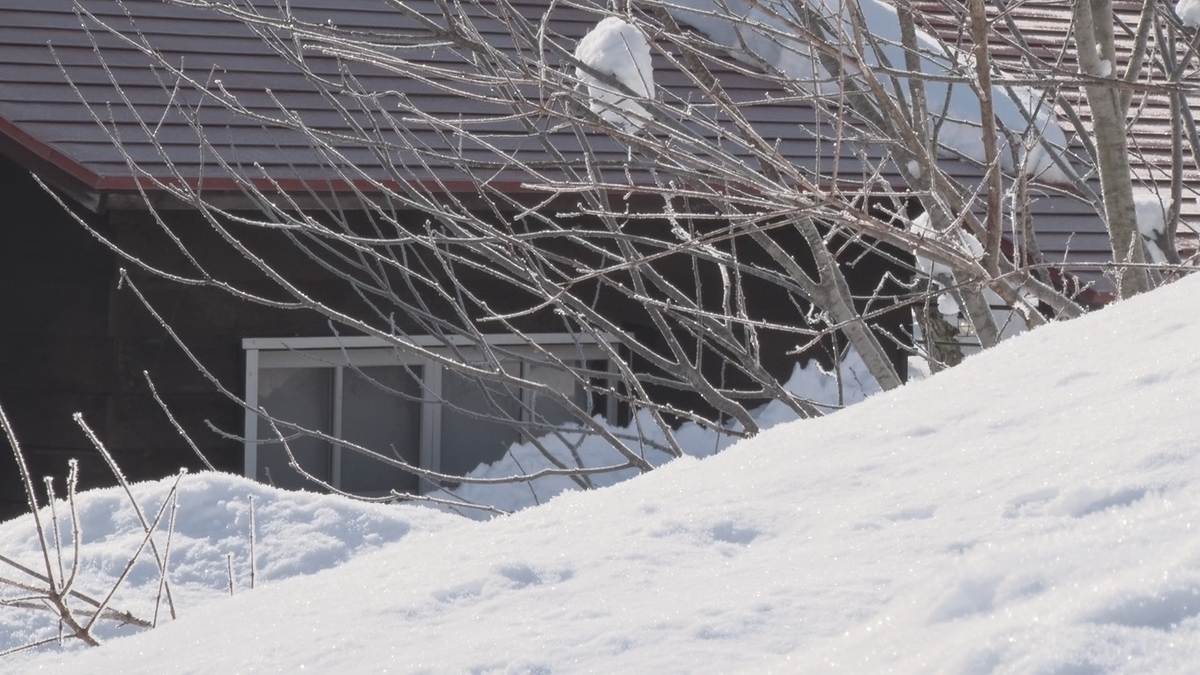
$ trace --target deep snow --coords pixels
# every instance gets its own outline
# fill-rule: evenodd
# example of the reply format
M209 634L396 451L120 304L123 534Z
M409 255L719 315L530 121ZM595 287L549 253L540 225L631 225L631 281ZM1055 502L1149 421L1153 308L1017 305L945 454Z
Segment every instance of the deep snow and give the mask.
M310 495L331 512L321 520L316 505L266 514L266 501L298 498L229 477L193 475L180 512L211 523L214 545L238 550L238 506L227 499L236 490L260 495L259 545L284 561L324 539L326 559L350 558L345 564L307 576L267 575L258 589L227 597L222 586L181 603L179 621L93 649L0 660L0 671L62 673L371 672L878 672L1019 673L1188 672L1200 656L1200 454L1193 414L1200 389L1200 325L1196 310L1200 278L1190 278L1082 319L1029 332L944 373L821 419L783 424L705 460L684 458L646 475L599 491L566 493L541 506L481 524L412 507L368 508ZM3 552L28 559L27 521L3 525ZM269 534L276 517L295 522ZM117 604L130 607L143 600L123 596ZM381 541L362 545L377 527Z

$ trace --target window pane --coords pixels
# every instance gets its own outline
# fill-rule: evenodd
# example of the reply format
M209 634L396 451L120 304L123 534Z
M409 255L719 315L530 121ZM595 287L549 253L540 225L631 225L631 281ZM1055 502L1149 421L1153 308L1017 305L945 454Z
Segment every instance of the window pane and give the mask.
M506 388L495 383L478 381L445 369L442 379L442 395L444 402L441 415L441 469L444 474L461 475L469 472L481 463L498 461L511 445L520 439L519 427L498 421L497 418L513 420L519 425L521 405L518 390Z
M571 404L584 410L587 402L586 393L578 383L574 374L553 366L535 363L528 363L528 379L547 386L567 397ZM534 424L531 431L539 436L548 433L552 427L570 423L578 423L578 418L569 409L552 397L539 395L535 391L532 395L533 420Z
M342 436L345 440L393 458L396 454L408 464L420 466L421 384L422 369L418 367L382 367L346 368L343 375ZM341 488L349 492L366 496L382 495L393 489L403 492L417 492L418 477L397 467L390 466L352 450L343 448L341 452Z
M270 368L259 370L258 404L275 418L295 423L306 428L327 433L331 432L331 416L332 368ZM280 488L316 488L292 468L282 444L277 441L259 445L256 480L269 482ZM306 436L289 439L288 444L301 467L322 480L330 480L330 456L328 444L322 440ZM268 421L260 418L258 424L258 439L276 439ZM288 438L294 433L281 427L280 431Z

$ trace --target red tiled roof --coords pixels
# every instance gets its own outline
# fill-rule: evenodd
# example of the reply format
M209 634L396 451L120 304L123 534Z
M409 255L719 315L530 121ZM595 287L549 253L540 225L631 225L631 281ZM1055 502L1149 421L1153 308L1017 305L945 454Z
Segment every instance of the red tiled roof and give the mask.
M338 143L339 159L317 152L301 134L230 113L215 103L189 88L171 89L172 78L130 43L99 28L95 19L77 16L66 1L6 0L0 7L0 149L76 192L130 192L138 181L108 134L118 135L142 172L167 178L167 159L185 179L215 191L234 187L214 163L214 152L252 176L254 162L286 188L339 180L338 170L355 163L376 179L386 175L370 149L353 143ZM165 4L157 0L124 0L132 20L114 0L81 0L80 5L133 42L140 39L134 27L173 64L215 91L215 79L253 113L275 118L281 114L271 95L310 125L333 132L344 129L345 121L301 74L271 51L245 26L214 13ZM409 181L438 181L453 191L476 193L481 175L493 186L517 191L530 175L499 163L493 152L461 138L441 136L427 124L414 121L386 133L406 136L388 161ZM716 73L745 116L795 164L829 173L832 131L808 103L764 96L773 87L767 80L719 66ZM394 106L403 97L424 114L454 119L464 115L478 118L491 143L512 151L530 164L554 172L554 159L500 107L448 94L433 83L399 77L380 68L354 64L348 66L365 91L390 92L381 99ZM1109 257L1107 240L1091 206L1067 197L1044 194L1032 206L1039 219L1041 246L1050 260L1104 261ZM419 31L418 25L381 0L292 0L288 4L299 17L375 34L380 39ZM554 6L547 31L570 51L601 15L569 3ZM619 182L626 181L627 148L605 135L595 133L587 138L597 160ZM694 99L691 79L658 54L655 77L666 98ZM840 147L838 182L860 185L867 170L848 141ZM551 132L552 145L570 161L582 163L580 141L571 128ZM447 47L405 57L462 69L460 58ZM501 21L483 17L476 23L492 45L512 44ZM212 147L206 151L186 118L170 105L173 98L190 106ZM444 156L453 146L484 167L472 176ZM514 4L535 23L547 10L544 0L519 0ZM316 72L337 78L337 63L331 58L305 53ZM954 162L956 175L965 183L979 183L983 172L966 162ZM413 0L406 5L426 8L428 16L442 22L435 0ZM275 0L256 0L265 11L278 6ZM353 105L352 97L334 92L340 104ZM89 107L103 118L104 129L92 118ZM149 127L153 140L138 124L139 117ZM548 65L559 68L558 57L550 56ZM47 44L63 65L61 72ZM878 158L884 149L869 149Z
M199 138L181 114L167 106L173 97L193 106L202 100L194 89L170 90L171 75L151 70L152 61L129 44L99 28L96 21L83 17L92 34L79 29L81 22L65 3L46 3L39 0L10 0L0 7L0 96L0 131L94 190L120 190L135 187L126 161L79 100L82 96L115 130L142 169L156 176L167 176L166 161L137 124L139 118L153 127L155 138L178 171L189 178L216 174L211 152L201 153ZM279 118L281 114L272 94L313 127L333 131L343 130L345 121L297 70L282 60L245 26L210 11L192 10L152 0L125 0L135 21L130 21L113 0L88 0L81 4L99 20L129 36L135 27L173 63L214 91L216 79L252 113ZM208 140L226 161L247 166L259 161L273 177L312 181L333 177L328 161L299 134L235 115L208 101L196 114ZM727 71L724 78L736 100L756 101L754 120L766 135L783 139L782 149L801 163L816 164L816 148L804 127L817 123L812 109L787 103L762 104L762 83ZM452 119L463 116L506 118L511 110L455 95L426 82L399 78L383 69L351 64L355 77L366 91L401 93L425 114ZM302 20L332 19L339 28L397 34L416 31L418 26L380 0L294 0L288 4ZM427 125L411 123L403 144L426 151L418 156L395 156L393 163L432 170L438 178L474 191L473 184L441 157L449 142L483 167L498 162L493 151L458 137L449 141ZM519 126L506 119L481 124L480 129L495 146L516 152L536 167L552 161ZM569 7L555 9L552 26L568 50L596 22L598 14ZM598 133L587 140L602 164L624 169L627 149ZM404 57L461 70L460 57L449 47L424 53L405 51ZM574 160L581 157L580 142L571 129L551 135L555 148ZM481 17L476 24L492 45L512 42L501 22ZM378 163L370 148L344 143L345 162L368 167ZM658 72L658 85L667 90L689 87L687 76L670 67ZM337 79L337 62L311 52L306 57L317 73ZM536 21L546 9L543 1L517 2ZM435 1L419 0L408 5L425 8L430 17L440 16ZM50 44L77 90L68 87L46 44ZM526 181L526 173L500 171L497 180ZM117 80L132 106L125 105L112 80ZM847 170L858 164L847 156ZM276 4L263 1L264 12ZM400 99L383 96L388 105Z

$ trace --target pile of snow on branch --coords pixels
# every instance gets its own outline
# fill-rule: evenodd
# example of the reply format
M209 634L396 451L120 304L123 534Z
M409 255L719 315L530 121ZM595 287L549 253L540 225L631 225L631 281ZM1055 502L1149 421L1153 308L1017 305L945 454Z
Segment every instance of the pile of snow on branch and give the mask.
M1138 228L1153 264L1164 264L1168 262L1167 257L1159 243L1166 233L1166 221L1163 204L1159 197L1153 194L1134 194L1135 213Z
M641 129L650 117L649 113L637 99L653 99L655 94L650 49L646 37L638 28L617 17L607 17L598 23L577 45L574 57L598 74L614 78L626 91L601 80L584 68L576 68L577 77L587 86L591 101L590 108L604 119L631 132Z

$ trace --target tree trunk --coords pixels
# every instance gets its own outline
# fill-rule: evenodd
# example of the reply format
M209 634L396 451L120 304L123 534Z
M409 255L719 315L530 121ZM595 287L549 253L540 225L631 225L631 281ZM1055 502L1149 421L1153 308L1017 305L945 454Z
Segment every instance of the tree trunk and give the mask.
M1144 268L1138 267L1147 261L1138 230L1133 198L1125 120L1120 91L1109 84L1089 83L1084 88L1093 117L1097 162L1105 215L1114 261L1117 265L1116 278L1119 297L1126 298L1150 290L1149 276ZM1076 0L1074 8L1079 59L1082 73L1093 78L1114 78L1116 60L1113 33L1113 18L1110 0ZM1107 61L1108 68L1102 67L1101 60Z

